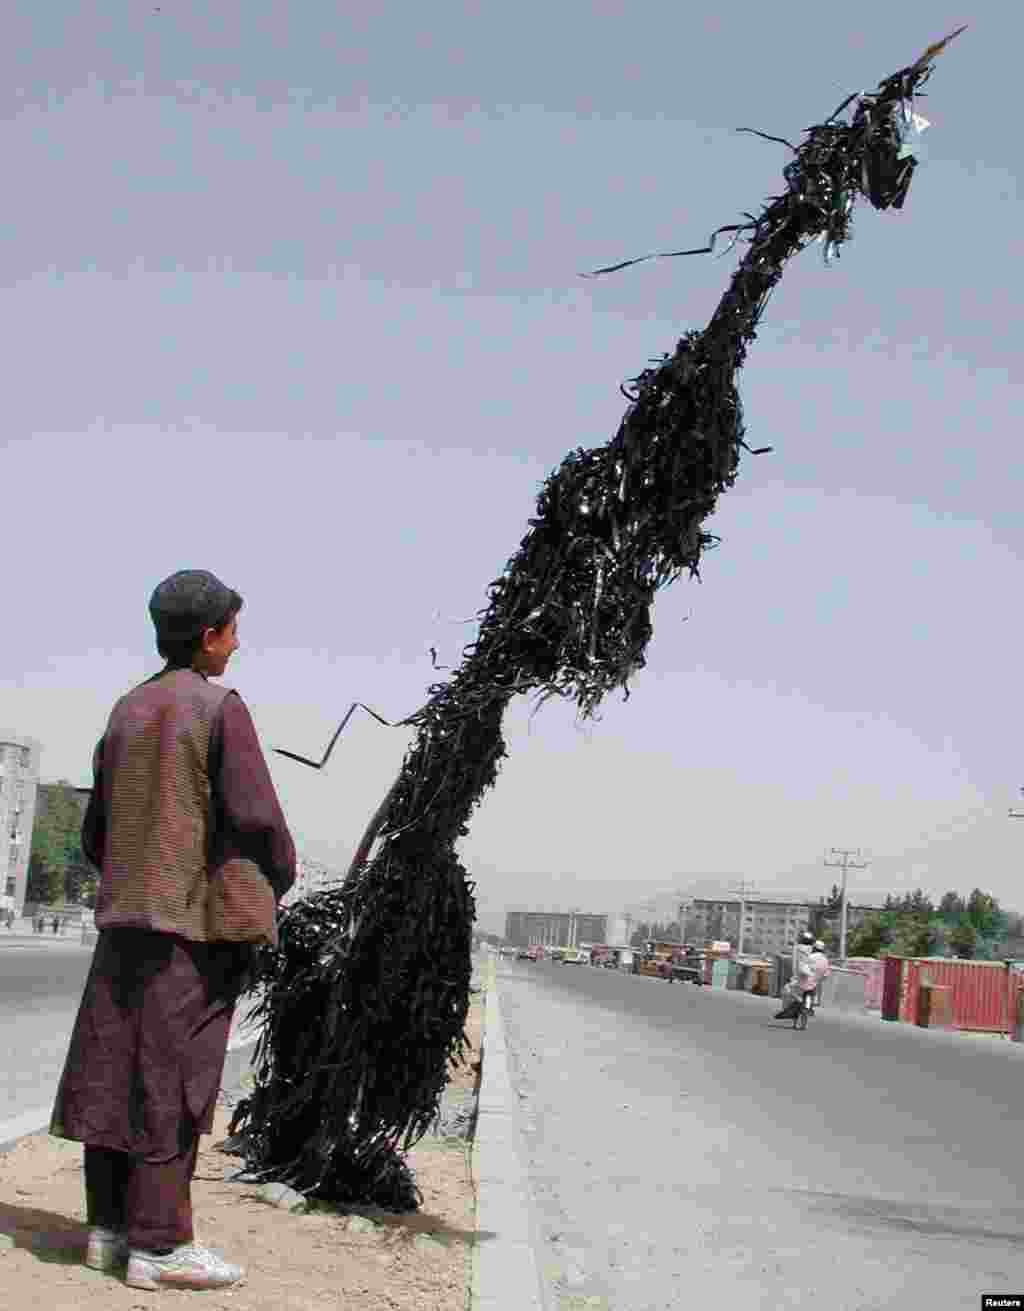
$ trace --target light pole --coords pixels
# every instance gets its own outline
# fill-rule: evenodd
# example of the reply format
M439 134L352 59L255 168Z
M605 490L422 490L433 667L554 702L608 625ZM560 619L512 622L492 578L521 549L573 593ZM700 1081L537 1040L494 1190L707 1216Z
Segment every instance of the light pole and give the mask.
M828 867L839 867L842 871L840 929L840 960L846 962L847 931L847 869L860 869L867 868L869 862L850 859L861 854L860 850L831 848L831 854L839 859L831 860L826 856L823 863Z
M729 890L740 895L740 918L737 942L737 956L743 955L744 951L746 896L748 889L746 880L741 880L739 887ZM749 887L750 892L757 891L752 883Z

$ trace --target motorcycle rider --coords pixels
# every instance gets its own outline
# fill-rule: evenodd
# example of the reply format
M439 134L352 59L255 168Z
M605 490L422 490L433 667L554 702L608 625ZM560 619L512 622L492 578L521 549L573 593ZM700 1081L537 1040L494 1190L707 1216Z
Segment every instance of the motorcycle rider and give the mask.
M794 948L792 976L783 990L784 1006L775 1018L790 1018L789 1006L791 1002L798 1001L800 1005L806 1005L809 1010L813 1009L813 1001L808 999L808 994L813 994L818 982L810 962L815 940L810 932L804 931L800 935Z
M821 1004L822 984L824 979L830 975L831 971L830 963L826 954L824 942L819 939L814 941L812 950L807 958L807 962L813 972L816 985L813 997L812 1009Z

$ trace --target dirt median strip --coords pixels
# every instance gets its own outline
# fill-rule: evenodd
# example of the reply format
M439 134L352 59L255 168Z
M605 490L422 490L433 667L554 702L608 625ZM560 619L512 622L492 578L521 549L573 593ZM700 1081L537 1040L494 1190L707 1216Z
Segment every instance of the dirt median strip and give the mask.
M466 1311L472 1252L476 1237L475 1200L468 1144L463 1137L427 1135L409 1155L424 1200L418 1212L398 1216L371 1208L344 1208L313 1204L302 1214L265 1201L259 1186L234 1180L241 1161L218 1150L248 1071L253 1049L248 1044L229 1053L213 1135L202 1139L193 1193L198 1238L246 1268L245 1280L210 1303L252 1311L307 1311L340 1305L352 1311ZM138 1307L139 1294L124 1284L122 1275L94 1272L83 1265L86 1236L80 1145L49 1137L41 1124L0 1157L0 1270L6 1303L23 1311L87 1311ZM452 1074L446 1098L454 1107L477 1090L483 1021L483 993L473 996L467 1031L472 1047L467 1064ZM189 1294L167 1289L160 1295L171 1303Z

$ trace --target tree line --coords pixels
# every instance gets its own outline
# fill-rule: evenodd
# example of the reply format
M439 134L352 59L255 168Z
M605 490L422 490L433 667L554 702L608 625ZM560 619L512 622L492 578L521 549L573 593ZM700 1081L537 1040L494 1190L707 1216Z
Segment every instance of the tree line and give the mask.
M1024 938L1024 915L1004 910L996 897L976 887L968 896L949 890L935 904L930 895L919 889L899 897L888 895L881 910L870 913L847 933L848 956L877 957L881 955L920 956L952 956L963 959L995 959L1007 939ZM839 886L834 884L827 896L820 897L817 905L811 907L809 930L833 952L839 950L842 895ZM683 942L683 927L678 920L640 922L630 937L631 946L638 947L648 940ZM723 938L723 910L717 906L709 916L706 932L710 939ZM686 924L688 939L695 925Z
M868 915L859 926L848 934L848 956L878 957L885 955L914 956L951 956L963 959L995 959L1007 938L1020 937L1024 928L1024 916L1001 909L998 898L975 887L967 897L955 891L945 892L936 905L929 895L919 889L900 898L888 896L882 910Z
M38 789L25 898L25 902L50 905L62 903L94 907L98 875L81 850L82 803L79 795L67 779Z

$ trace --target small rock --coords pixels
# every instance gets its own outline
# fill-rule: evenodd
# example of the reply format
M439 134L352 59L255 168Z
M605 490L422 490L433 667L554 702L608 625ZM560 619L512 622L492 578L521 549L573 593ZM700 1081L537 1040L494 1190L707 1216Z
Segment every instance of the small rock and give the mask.
M276 1207L293 1214L303 1214L308 1208L307 1198L284 1184L275 1182L261 1185L257 1191L261 1199Z
M347 1223L346 1228L348 1232L356 1234L365 1233L372 1233L376 1231L377 1225L371 1220L363 1216L355 1215L350 1217Z
M215 1144L213 1149L222 1153L243 1156L245 1155L246 1143L246 1136L243 1134L235 1134Z

